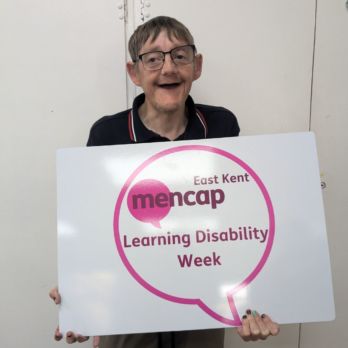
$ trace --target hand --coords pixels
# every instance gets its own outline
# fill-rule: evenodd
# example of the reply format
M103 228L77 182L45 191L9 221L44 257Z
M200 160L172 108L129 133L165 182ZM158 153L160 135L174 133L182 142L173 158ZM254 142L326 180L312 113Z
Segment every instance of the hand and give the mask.
M237 329L239 336L245 341L255 341L260 339L264 340L270 335L274 336L278 335L280 329L278 324L272 321L272 320L268 315L264 314L260 316L257 311L246 310L246 315L243 316L242 321L242 326Z
M66 342L70 344L73 343L77 342L81 343L86 341L90 338L88 336L84 336L69 331L66 335ZM60 295L57 287L54 287L49 293L50 298L57 304L57 305L61 303L61 297ZM63 335L60 331L58 326L55 331L54 338L56 341L60 341L63 337ZM93 337L93 348L98 348L100 340L100 336L97 336Z

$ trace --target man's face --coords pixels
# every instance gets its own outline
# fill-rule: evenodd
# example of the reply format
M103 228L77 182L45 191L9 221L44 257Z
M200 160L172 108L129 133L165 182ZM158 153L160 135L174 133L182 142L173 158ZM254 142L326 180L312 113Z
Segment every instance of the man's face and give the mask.
M175 65L172 60L169 54L166 54L164 64L162 68L158 70L152 71L145 70L142 62L132 63L127 64L128 72L133 82L138 86L142 87L145 94L145 104L147 112L156 113L183 111L185 107L185 102L192 86L192 82L200 77L202 66L202 55L196 55L192 63L185 65ZM166 52L180 46L186 45L188 43L175 38L169 39L166 32L162 31L155 41L151 42L151 36L141 49L139 54L155 51L161 51Z

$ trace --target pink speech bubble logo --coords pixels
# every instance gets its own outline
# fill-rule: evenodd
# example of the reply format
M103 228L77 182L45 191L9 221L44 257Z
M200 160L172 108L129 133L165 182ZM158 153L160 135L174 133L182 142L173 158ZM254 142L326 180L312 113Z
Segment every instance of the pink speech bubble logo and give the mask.
M128 194L127 201L128 208L133 217L142 222L149 223L158 228L161 228L160 222L170 211L170 204L160 204L162 203L157 201L163 196L169 196L169 190L167 186L159 180L150 179L146 179L136 183L130 190Z
M118 252L126 268L136 281L151 293L168 301L189 305L197 305L210 316L218 321L227 325L236 326L241 326L241 320L235 304L234 297L236 293L250 284L260 272L264 266L270 254L274 240L275 228L275 220L274 211L271 199L265 186L254 170L242 160L236 156L224 150L204 145L184 145L164 150L154 155L145 161L132 173L122 188L117 200L115 208L114 221L114 236ZM188 298L180 297L164 292L153 286L139 274L130 262L127 257L120 238L120 218L121 206L127 191L138 175L148 166L165 156L182 151L203 151L210 152L228 159L242 167L254 180L261 192L267 207L268 212L269 234L265 250L261 258L252 271L238 284L232 289L226 293L228 302L233 318L232 320L221 315L213 310L199 298Z

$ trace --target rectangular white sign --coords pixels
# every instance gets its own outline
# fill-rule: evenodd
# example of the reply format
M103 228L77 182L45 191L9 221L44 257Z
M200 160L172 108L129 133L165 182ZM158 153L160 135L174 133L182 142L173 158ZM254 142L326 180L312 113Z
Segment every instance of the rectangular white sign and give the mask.
M315 139L311 132L247 137L67 149L59 150L57 155L59 271L59 287L63 300L60 310L60 326L62 331L72 330L87 335L167 331L238 326L246 309L251 308L268 314L278 323L290 323L333 320L335 315L328 248Z

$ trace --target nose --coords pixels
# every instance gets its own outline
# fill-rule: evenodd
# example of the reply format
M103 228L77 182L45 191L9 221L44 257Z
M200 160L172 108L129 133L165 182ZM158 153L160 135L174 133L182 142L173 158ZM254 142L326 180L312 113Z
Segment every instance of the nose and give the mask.
M167 52L164 57L164 60L163 65L161 70L162 74L168 73L169 72L173 72L171 71L176 70L176 65L173 61L171 56L169 52Z

